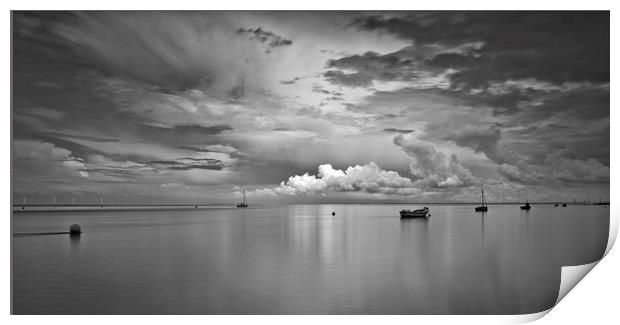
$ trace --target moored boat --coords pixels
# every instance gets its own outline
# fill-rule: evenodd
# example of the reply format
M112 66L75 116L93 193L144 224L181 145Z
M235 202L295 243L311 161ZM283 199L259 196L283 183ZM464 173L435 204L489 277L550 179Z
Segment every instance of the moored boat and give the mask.
M531 208L531 207L529 203L529 201L528 203L527 200L525 205L520 207L521 210L530 210Z
M482 205L477 207L475 207L475 211L478 212L487 212L488 210L488 209L485 198L484 194L484 190L482 187L481 192L481 201Z
M243 190L243 200L242 202L237 204L236 206L239 208L244 208L248 207L248 204L246 196L245 190Z
M401 210L400 213L401 218L411 218L422 217L426 218L430 217L430 211L428 207L425 207L421 209L412 210Z

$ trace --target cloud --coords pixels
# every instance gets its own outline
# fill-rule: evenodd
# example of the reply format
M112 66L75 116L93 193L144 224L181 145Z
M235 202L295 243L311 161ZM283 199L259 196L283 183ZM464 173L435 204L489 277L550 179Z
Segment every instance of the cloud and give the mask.
M443 140L453 140L457 145L474 149L475 152L484 152L487 157L492 160L499 163L503 162L505 158L498 150L498 142L501 138L501 132L499 127L495 125L487 126L480 126L473 125L469 126L464 126L460 128L449 127L447 126L444 134L442 137Z
M198 169L217 170L221 170L225 168L223 162L217 159L209 158L189 158L185 157L179 159L167 161L150 161L145 164L158 168L164 168L172 170L185 170Z
M72 139L79 139L92 141L99 142L118 142L119 140L120 139L105 137L101 137L89 135L79 134L75 134L62 132L50 131L51 132L46 132L43 134L50 136L65 139L71 140Z
M433 145L429 143L421 141L411 136L397 135L393 141L395 145L399 147L407 154L415 160L410 163L410 171L414 178L416 184L427 187L444 188L469 186L476 183L476 179L472 174L470 170L463 166L454 154L449 157L442 153L437 151Z
M555 83L588 81L595 82L609 82L609 12L593 12L418 12L384 17L377 15L366 15L355 18L351 24L362 30L386 32L411 41L418 45L432 45L445 48L445 52L428 59L429 66L454 69L458 70L451 75L452 85L458 88L486 88L491 81L502 81L531 78L550 81ZM481 45L459 53L451 53L450 48L469 43L477 43Z
M20 114L24 114L44 118L50 120L60 120L65 116L65 112L49 108L41 107L32 107L28 108L21 108L17 110Z
M38 179L48 179L48 177L83 177L88 177L89 175L85 167L83 160L77 157L73 156L71 151L64 148L58 147L51 143L34 140L26 140L18 139L13 141L13 151L14 167L17 172L16 177L18 181L22 181L26 180L31 181Z
M281 80L280 83L286 85L288 85L297 84L295 83L301 79L298 77L296 77L290 80Z
M339 70L330 70L324 73L325 78L332 83L354 87L371 86L374 80L393 81L410 81L418 77L418 70L414 62L410 59L404 59L394 53L383 55L370 51L360 55L355 55L327 61L327 68L335 68Z
M214 144L210 145L190 146L182 146L177 148L190 150L200 152L215 152L231 154L240 154L239 150L231 146L218 144Z
M578 184L589 184L593 183L608 184L610 180L610 168L594 158L590 158L585 160L568 158L561 156L565 153L562 151L557 151L547 155L542 164L531 164L525 161L520 161L514 164L509 164L505 163L498 166L498 172L511 181L526 184L550 184L559 183L572 186Z
M397 133L406 134L414 132L414 130L410 129L405 129L389 128L385 128L384 127L383 132L390 133Z
M34 84L35 87L45 88L50 89L54 89L58 90L63 88L63 86L57 83L45 81L39 81Z
M608 166L606 166L597 160L592 158L586 160L572 159L562 157L560 152L556 152L548 155L545 162L549 167L549 175L564 182L573 183L609 183L610 179L610 170Z
M285 46L289 46L293 44L293 41L277 35L272 32L264 30L260 27L255 29L247 28L249 29L240 28L235 32L238 34L242 34L247 35L249 40L255 40L263 44L267 47L267 52L275 48Z
M526 167L520 167L515 165L509 164L504 163L499 165L497 169L500 174L506 177L509 181L524 184L537 184L544 183L546 178L543 174L538 173L533 166L526 164L521 163L520 165Z
M166 90L179 91L200 85L223 94L233 88L240 78L259 75L257 73L247 74L248 64L260 64L260 60L253 60L265 56L262 46L236 37L234 23L221 13L140 12L72 12L52 20L48 28L51 40L58 39L64 46L63 56L73 55L79 57L81 63L95 70L158 87ZM274 37L266 43L270 46L283 46L287 40ZM254 83L254 79L245 81Z
M234 184L261 189L287 200L269 187L330 161L335 170L375 162L382 171L394 171L414 184L397 190L402 195L422 189L439 201L472 191L466 186L493 181L551 195L593 190L608 191L609 133L608 30L607 13L395 12L378 15L354 12L321 14L233 12L15 12L14 45L15 105L13 127L16 138L50 144L57 149L68 150L51 163L43 157L15 160L16 182L49 192L62 184L67 191L82 190L96 192L101 188L130 197L162 188L161 196L144 202L158 202L181 192L166 194L160 184L171 184L213 199L227 196ZM355 202L378 197L397 187L373 188L372 186L330 195L329 199ZM306 182L310 189L325 177L309 175ZM327 186L314 197L324 203L321 194L338 191ZM396 135L403 135L401 146L395 145ZM356 17L348 28L341 28ZM43 156L54 156L53 149Z
M274 193L288 195L311 194L325 194L331 192L361 192L391 195L409 195L419 192L418 188L414 186L410 179L401 176L396 172L382 170L375 162L371 162L365 165L358 165L349 167L345 170L335 169L329 164L324 164L319 166L317 175L311 175L307 174L291 176L287 181L283 182L277 187L272 189Z

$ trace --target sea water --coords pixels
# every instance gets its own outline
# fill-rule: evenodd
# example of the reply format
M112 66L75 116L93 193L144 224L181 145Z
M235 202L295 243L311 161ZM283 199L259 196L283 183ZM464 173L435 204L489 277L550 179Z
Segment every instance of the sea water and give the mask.
M491 205L487 213L477 213L471 205L430 205L430 219L399 219L399 210L417 206L395 205L286 205L269 207L176 209L64 211L13 213L13 233L34 233L66 231L70 224L78 223L83 231L81 236L41 235L12 238L12 307L15 314L510 314L539 312L553 306L559 290L561 266L590 263L602 257L608 240L609 208L605 206L574 206L532 205L531 211L521 211L517 205Z

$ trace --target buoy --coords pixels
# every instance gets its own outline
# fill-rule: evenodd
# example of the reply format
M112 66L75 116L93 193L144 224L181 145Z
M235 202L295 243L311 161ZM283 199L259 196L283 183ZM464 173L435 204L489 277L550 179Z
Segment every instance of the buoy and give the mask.
M335 216L335 212L332 212L332 216Z
M77 224L72 224L69 228L69 234L72 235L80 235L81 233L81 227Z

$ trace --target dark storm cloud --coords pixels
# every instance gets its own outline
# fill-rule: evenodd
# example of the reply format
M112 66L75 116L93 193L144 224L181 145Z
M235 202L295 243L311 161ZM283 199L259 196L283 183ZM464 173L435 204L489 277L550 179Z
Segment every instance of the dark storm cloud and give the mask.
M326 63L328 68L340 70L329 70L324 75L326 79L333 83L356 87L367 86L371 85L374 80L391 81L409 81L417 77L413 61L409 59L404 59L395 54L390 54L382 55L370 51L360 55L356 55L330 60ZM345 72L343 70L353 71L355 72Z
M557 83L590 81L595 82L609 82L609 12L431 12L419 13L387 18L379 16L362 16L353 20L352 25L362 30L387 32L420 45L435 44L450 47L476 42L483 42L481 47L465 53L452 54L448 53L439 54L428 61L429 65L459 69L451 77L452 85L462 88L483 88L488 86L490 82L514 79L534 78Z
M255 29L247 28L249 29L240 28L235 32L239 34L247 35L249 39L258 41L258 42L262 43L268 47L268 51L271 49L284 46L289 46L293 44L293 41L277 35L272 32L264 30L260 27Z

